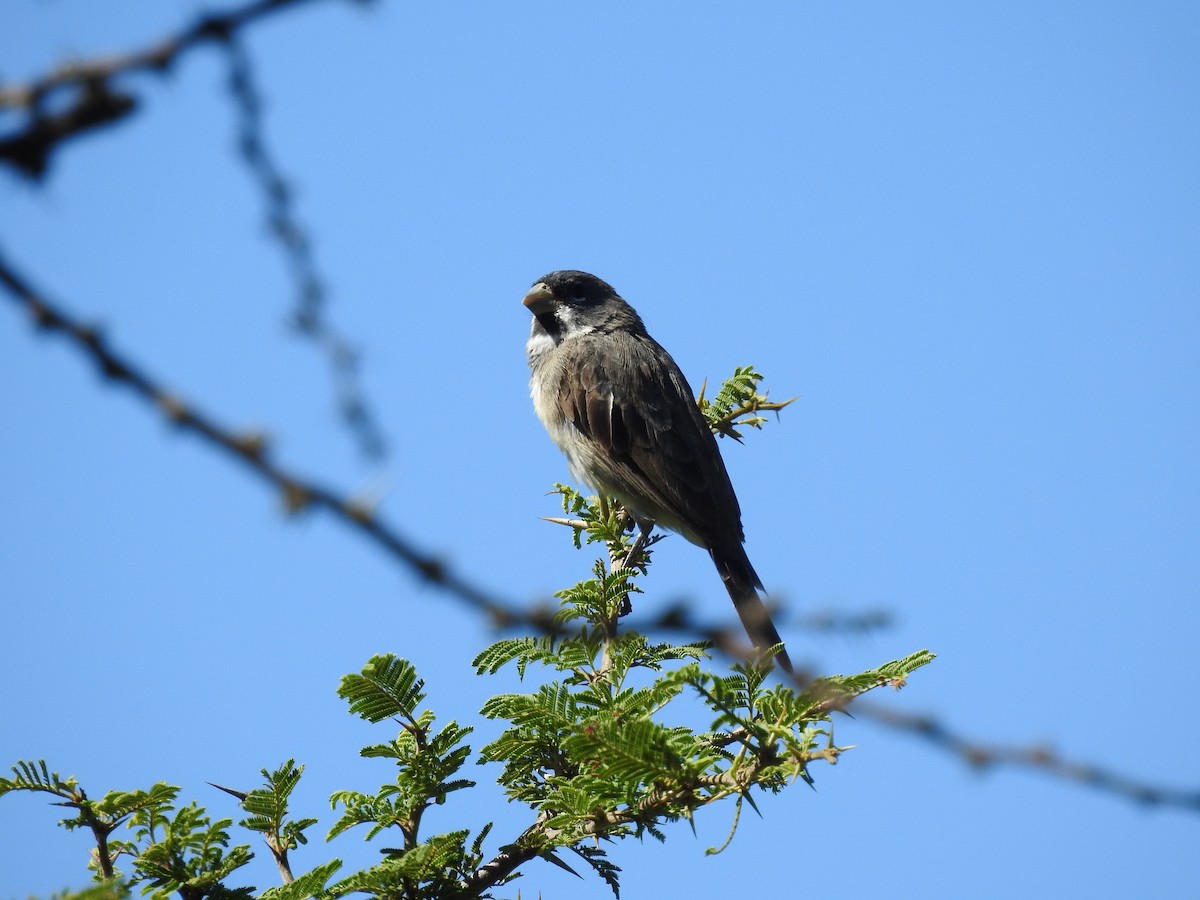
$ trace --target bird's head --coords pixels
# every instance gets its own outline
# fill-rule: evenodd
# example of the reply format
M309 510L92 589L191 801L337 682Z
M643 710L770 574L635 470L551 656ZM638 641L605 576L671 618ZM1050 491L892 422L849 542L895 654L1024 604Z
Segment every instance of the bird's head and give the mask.
M608 283L591 274L576 270L558 270L543 276L527 292L522 302L533 314L536 320L535 329L541 328L558 342L564 338L595 332L607 332L617 330L644 330L639 316L616 292Z

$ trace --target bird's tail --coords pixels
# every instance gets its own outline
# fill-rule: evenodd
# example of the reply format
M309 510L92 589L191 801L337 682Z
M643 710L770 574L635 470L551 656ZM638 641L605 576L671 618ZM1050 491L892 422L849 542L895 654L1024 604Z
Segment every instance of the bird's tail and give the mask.
M731 548L711 549L710 554L723 581L748 635L755 646L764 650L783 643L759 592L763 590L761 581L754 570L743 547L738 544ZM774 659L789 673L793 672L792 664L785 649L781 649Z

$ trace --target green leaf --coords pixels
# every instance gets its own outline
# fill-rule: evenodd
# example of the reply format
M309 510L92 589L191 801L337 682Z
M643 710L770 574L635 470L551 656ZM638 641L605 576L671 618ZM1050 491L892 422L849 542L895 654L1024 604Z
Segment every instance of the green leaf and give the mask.
M189 900L249 900L254 888L229 888L223 883L235 870L245 865L254 856L247 845L229 846L230 819L211 821L204 809L193 802L177 810L172 818L156 808L143 808L134 815L129 827L137 828L137 841L144 847L134 861L134 883L144 883L142 891L157 900L167 900L172 892L178 892Z
M298 876L289 884L274 886L262 892L258 900L305 900L325 894L328 881L342 867L342 861L334 859Z
M349 702L351 712L370 722L378 722L389 717L401 717L415 722L417 716L416 707L424 700L423 685L411 663L392 654L375 655L363 668L361 674L344 676L337 694Z
M751 366L736 367L734 374L726 380L711 402L706 399L702 390L697 403L711 430L719 436L729 436L741 442L742 436L736 427L749 427L760 429L767 421L765 417L757 414L761 411L779 411L793 402L796 398L781 402L773 402L768 399L767 394L758 392L758 385L764 376Z
M50 900L128 900L132 892L128 882L120 878L112 878L76 891L69 891L53 894Z
M451 896L458 893L461 882L467 875L465 864L468 855L465 850L465 843L470 831L462 830L434 836L410 849L394 851L380 864L351 875L330 887L329 892L335 896L361 891L372 896L384 898L414 896L413 884L422 884L421 897Z
M69 798L75 798L78 785L74 777L65 780L56 772L50 772L44 760L34 761L19 760L11 769L16 777L12 778L0 778L0 797L9 792L21 790L45 792Z

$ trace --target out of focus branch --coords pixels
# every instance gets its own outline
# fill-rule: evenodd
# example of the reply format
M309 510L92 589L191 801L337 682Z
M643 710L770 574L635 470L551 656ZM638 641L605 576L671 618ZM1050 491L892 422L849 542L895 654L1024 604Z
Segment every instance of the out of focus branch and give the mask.
M323 353L332 371L340 415L368 459L379 459L384 455L385 444L382 433L369 409L358 379L359 353L329 321L325 315L329 292L317 269L310 234L295 215L292 188L267 150L262 121L262 102L254 80L251 59L240 39L232 34L225 45L229 63L229 87L238 115L239 149L265 200L270 231L282 250L295 285L296 303L292 324L302 336L312 341Z
M1166 788L1143 782L1095 765L1070 761L1061 757L1052 749L1043 745L990 744L971 740L955 732L933 716L907 714L877 703L859 702L854 705L854 715L867 716L879 723L924 739L940 749L957 756L973 768L983 770L1005 767L1025 768L1123 797L1148 806L1172 807L1200 813L1200 791Z
M1150 806L1180 809L1200 813L1200 789L1188 790L1163 787L1138 780L1099 766L1065 759L1045 745L995 744L974 740L958 733L934 716L903 713L890 706L859 699L852 704L853 715L923 739L980 771L1001 768L1020 768L1033 770ZM726 627L696 620L688 604L680 602L667 607L652 618L630 624L642 633L667 632L681 635L686 640L704 640L734 659L746 659L753 655L753 648L747 646L744 631L739 627ZM815 616L801 626L814 630L829 628L842 631L867 630L888 626L887 614L871 612L860 616ZM820 666L798 666L792 680L795 685L803 690L810 684Z
M27 176L35 178L45 174L52 154L62 142L124 117L135 108L137 102L110 83L115 77L139 71L166 74L187 51L206 43L227 40L244 27L269 15L298 6L311 0L257 0L234 10L202 16L189 27L145 49L96 59L68 63L27 84L0 88L0 106L25 111L26 119L21 129L0 137L0 162L6 162ZM60 112L51 112L54 101L58 101Z
M238 113L239 149L265 198L271 232L283 249L296 289L297 303L292 322L300 334L309 339L321 350L332 370L339 412L367 459L380 459L385 448L382 434L366 403L358 378L359 356L355 348L330 324L324 313L329 291L317 272L310 235L295 216L291 187L267 152L262 125L262 104L253 79L251 61L241 42L241 30L271 14L298 6L308 0L259 0L225 13L205 15L175 35L142 50L97 59L69 63L27 85L0 88L0 106L24 111L22 127L0 138L0 162L7 162L31 178L45 175L52 153L66 140L120 120L138 108L137 98L113 83L121 76L137 72L167 73L186 51L210 42L225 45L230 63L229 89Z
M48 112L39 108L31 113L23 129L0 138L0 161L7 161L28 176L41 176L45 172L51 150L61 142L71 137L118 121L133 111L137 105L135 98L115 89L104 78L81 83L73 103L60 112Z
M278 491L288 512L295 514L310 508L321 508L364 535L430 583L487 615L498 628L524 623L544 631L553 631L552 612L544 609L524 609L451 571L438 558L418 550L409 540L378 518L371 507L297 475L271 460L268 443L262 433L236 433L166 389L132 361L110 348L102 331L75 320L40 294L0 255L0 281L11 298L27 310L37 328L63 336L90 358L104 378L125 386L150 403L174 425L193 434L232 456Z

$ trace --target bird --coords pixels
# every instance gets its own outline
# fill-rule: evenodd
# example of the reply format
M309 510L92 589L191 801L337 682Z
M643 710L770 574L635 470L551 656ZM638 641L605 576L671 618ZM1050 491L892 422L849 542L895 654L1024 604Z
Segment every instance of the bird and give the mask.
M526 351L530 372L530 393L537 416L566 458L571 477L601 494L615 498L639 526L643 542L655 525L673 531L708 551L750 639L762 651L783 643L762 598L763 586L746 553L740 507L714 435L700 411L689 383L669 353L651 337L637 312L605 280L580 270L556 270L536 280L521 302L533 315ZM793 668L784 648L774 658L790 673Z

